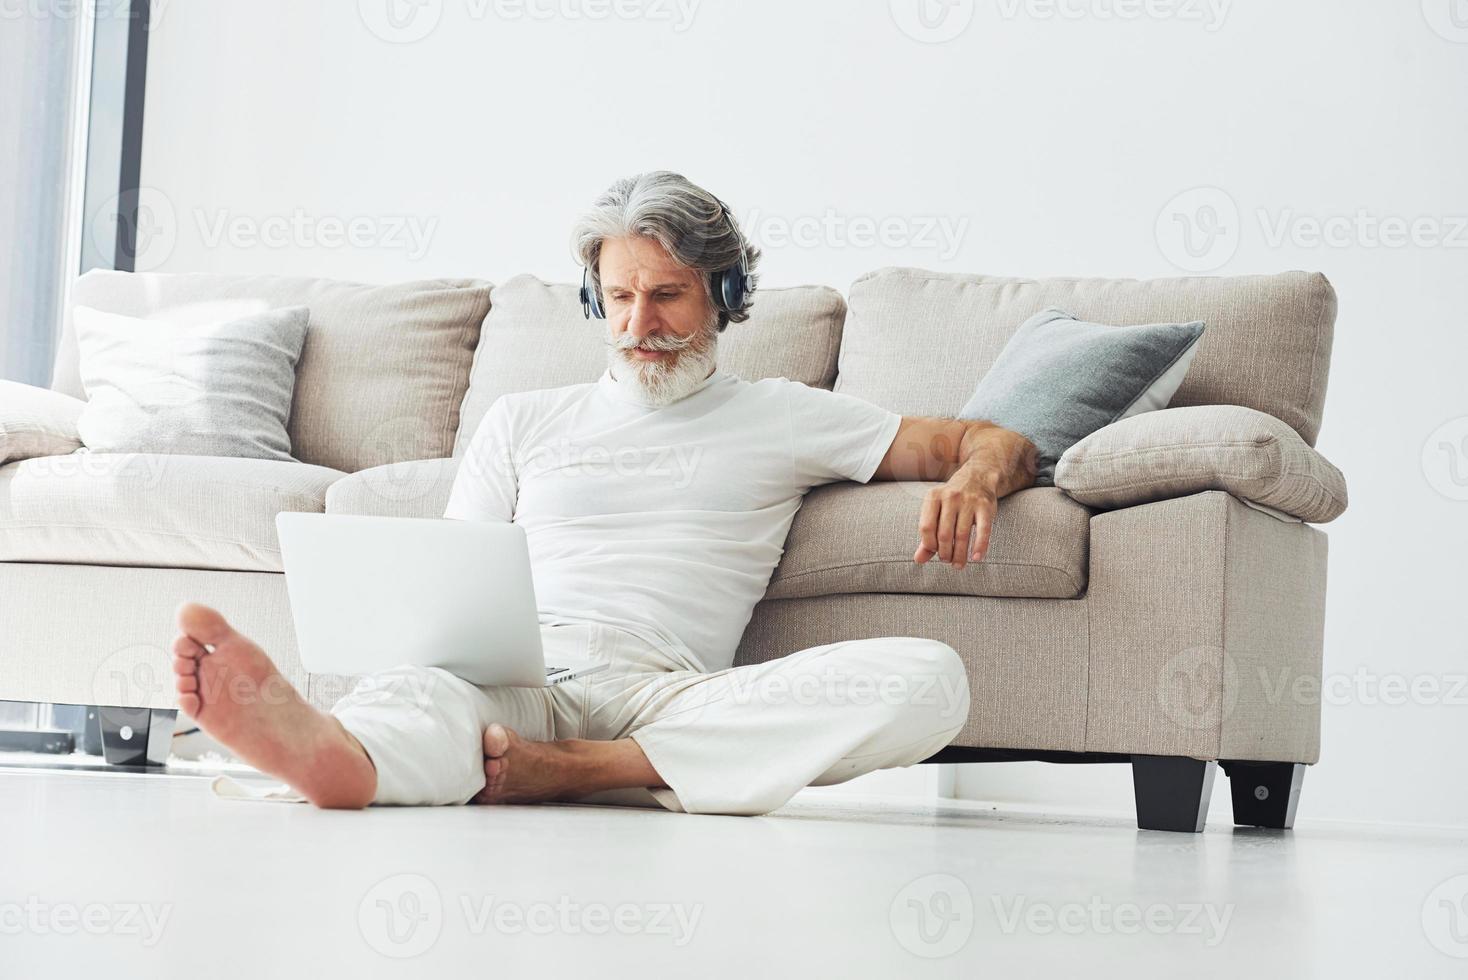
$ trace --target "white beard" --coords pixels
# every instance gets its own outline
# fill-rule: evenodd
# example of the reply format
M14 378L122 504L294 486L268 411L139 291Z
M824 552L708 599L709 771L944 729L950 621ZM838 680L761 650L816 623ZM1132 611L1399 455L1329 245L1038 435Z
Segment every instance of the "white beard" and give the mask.
M608 367L617 383L632 390L640 400L654 407L662 407L684 398L700 385L715 368L717 357L717 331L709 328L696 335L679 349L660 339L645 341L644 346L674 351L672 356L653 361L645 361L635 358L630 351L637 345L629 342L624 347L616 341L609 342L607 353Z

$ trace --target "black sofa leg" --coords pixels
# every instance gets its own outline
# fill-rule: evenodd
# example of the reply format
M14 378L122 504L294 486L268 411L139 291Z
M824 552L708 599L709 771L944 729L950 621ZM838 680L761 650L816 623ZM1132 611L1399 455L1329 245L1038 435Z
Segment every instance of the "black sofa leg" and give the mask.
M1235 825L1287 829L1293 826L1306 767L1302 764L1224 760L1220 763L1229 779Z
M99 727L104 757L108 765L145 766L162 766L167 760L177 713L176 709L160 709L99 706L96 711L96 723Z
M1138 825L1139 829L1197 833L1204 830L1216 768L1216 762L1197 760L1185 757L1133 755L1131 759Z

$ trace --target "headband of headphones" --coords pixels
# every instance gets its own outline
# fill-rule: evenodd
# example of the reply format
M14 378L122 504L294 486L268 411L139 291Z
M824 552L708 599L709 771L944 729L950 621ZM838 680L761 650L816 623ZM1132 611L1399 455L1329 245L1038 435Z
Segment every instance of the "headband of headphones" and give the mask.
M741 246L739 259L736 265L726 269L710 273L710 282L714 305L723 314L739 312L747 308L751 300L753 288L748 268L748 250ZM593 285L590 269L584 268L580 299L584 316L588 319L606 319L598 288ZM731 215L722 201L718 201L721 213L738 236L738 230Z

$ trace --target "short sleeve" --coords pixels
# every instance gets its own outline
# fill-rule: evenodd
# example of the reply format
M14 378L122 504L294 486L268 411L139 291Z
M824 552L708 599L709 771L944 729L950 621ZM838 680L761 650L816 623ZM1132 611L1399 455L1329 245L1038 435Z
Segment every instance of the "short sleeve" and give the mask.
M477 429L463 457L453 484L444 517L459 520L512 522L517 496L517 481L514 464L514 443L509 406L502 396L492 404Z
M867 483L895 440L902 416L854 396L813 388L797 382L787 382L786 393L789 410L791 447L795 470L812 486L844 480Z

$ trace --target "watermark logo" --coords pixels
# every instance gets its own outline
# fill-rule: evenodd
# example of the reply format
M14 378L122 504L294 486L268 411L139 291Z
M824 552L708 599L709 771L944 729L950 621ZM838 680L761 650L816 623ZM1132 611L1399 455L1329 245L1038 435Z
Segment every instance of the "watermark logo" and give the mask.
M373 35L386 42L396 44L414 43L426 37L436 29L443 14L443 0L359 0L358 5L359 16L365 26Z
M1460 874L1441 882L1427 895L1422 908L1422 921L1424 933L1430 944L1441 953L1454 958L1468 959L1468 874Z
M374 951L391 958L411 958L424 954L436 944L443 928L443 907L440 895L432 881L419 874L404 873L392 876L377 883L363 896L358 908L358 926L363 938Z
M1176 726L1193 731L1211 729L1231 715L1237 700L1238 685L1237 670L1232 658L1221 647L1199 646L1186 649L1170 657L1163 666L1158 678L1157 696L1164 713Z
M1201 273L1217 270L1229 262L1237 251L1241 237L1240 217L1236 201L1226 192L1214 186L1200 186L1181 192L1165 204L1157 216L1154 228L1155 239L1163 257L1180 269L1190 272Z
M174 681L166 651L148 644L136 644L121 648L108 655L93 673L91 697L94 705L147 705L172 697Z
M1435 430L1423 444L1421 457L1424 476L1431 487L1444 497L1456 501L1468 501L1468 416L1461 416L1444 423Z
M358 450L359 465L354 481L383 503L409 504L446 491L451 485L459 462L440 459L439 447L431 444L435 434L419 418L412 416L396 416L376 424L361 441Z
M905 885L893 899L889 912L890 927L900 945L914 955L929 959L938 959L954 955L968 943L974 927L974 906L971 892L962 880L950 874L938 873L921 877Z
M178 220L172 203L164 193L152 186L109 197L94 213L92 223L92 241L98 252L106 257L116 255L120 232L132 241L135 272L155 271L168 260L177 244Z
M1451 42L1468 44L1468 0L1422 0L1423 15L1430 29L1442 38Z
M973 19L975 11L975 0L888 0L892 20L903 33L914 40L930 44L942 43L955 39L966 31Z

